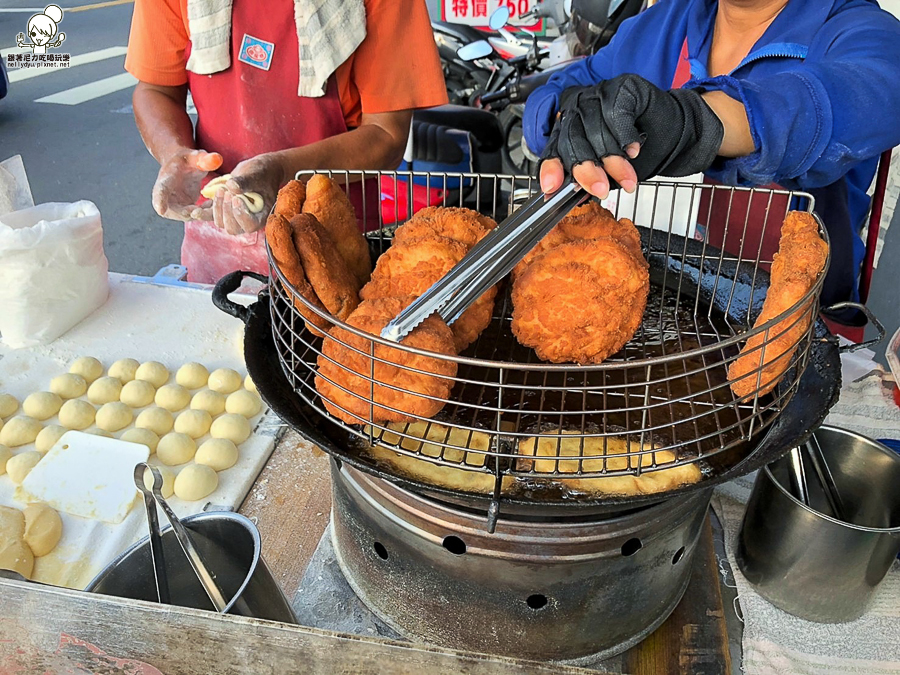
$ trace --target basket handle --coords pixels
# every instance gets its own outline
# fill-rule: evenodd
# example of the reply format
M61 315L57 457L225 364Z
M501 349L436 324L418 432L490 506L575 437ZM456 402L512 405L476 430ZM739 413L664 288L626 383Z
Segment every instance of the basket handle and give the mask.
M246 324L249 320L251 313L249 308L231 301L227 296L241 286L244 278L248 276L264 283L268 284L268 277L254 272L238 270L230 273L220 279L216 284L212 292L212 303L222 311L240 320Z
M840 353L852 353L875 345L883 340L886 335L886 329L869 308L865 305L861 303L852 301L842 301L825 308L825 311L831 312L843 309L853 308L863 313L866 317L868 322L876 328L878 335L874 338L856 344L840 346L839 349Z

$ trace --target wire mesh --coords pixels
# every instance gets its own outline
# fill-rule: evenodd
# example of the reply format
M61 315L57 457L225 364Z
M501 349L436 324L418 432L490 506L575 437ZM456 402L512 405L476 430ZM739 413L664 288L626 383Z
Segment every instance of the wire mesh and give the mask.
M597 365L541 363L532 350L519 344L510 330L512 310L509 292L499 292L490 325L461 356L437 355L362 332L313 306L292 287L270 257L271 324L279 359L294 392L323 417L360 440L360 453L378 447L435 465L481 473L498 487L503 478L586 478L647 473L693 462L705 467L711 457L746 444L772 424L793 395L808 360L824 272L798 303L762 326L751 326L768 289L768 272L782 222L789 209L813 211L813 199L804 193L683 183L650 183L641 184L634 196L621 195L607 205L617 218L631 218L642 230L645 254L666 259L654 278L640 329L621 351ZM323 171L349 191L375 257L389 248L393 231L428 197L442 205L473 208L500 221L539 188L534 178L508 175L341 171ZM410 422L384 423L384 412L406 413L390 404L390 392L406 393L394 378L378 378L381 366L405 373L434 373L407 365L412 354L455 365L449 396L418 395L443 405L433 418L406 414ZM762 371L758 366L748 376L754 383L752 394L738 397L731 391L726 371L747 339L758 335L759 363L768 363L783 352L792 364L774 392L761 395ZM323 352L324 339L307 330L298 306L338 327L326 336L365 366L353 369L354 386L345 377L326 377L318 366L329 361L347 373L346 364ZM714 212L726 215L722 229L699 240L698 222L710 223ZM329 404L339 417L328 411L316 385L316 375L333 386ZM790 337L787 351L776 338ZM762 228L750 222L761 212Z

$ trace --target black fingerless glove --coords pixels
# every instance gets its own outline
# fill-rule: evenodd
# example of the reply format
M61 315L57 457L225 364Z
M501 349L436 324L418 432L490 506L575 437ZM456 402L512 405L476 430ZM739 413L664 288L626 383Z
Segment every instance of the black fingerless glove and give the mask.
M568 174L577 164L588 161L598 163L602 158L612 155L627 157L624 147L635 142L641 143L641 151L636 159L630 160L640 181L657 175L672 176L686 176L706 170L716 157L724 135L724 127L717 116L696 91L682 89L662 90L640 76L629 74L603 81L595 86L566 89L561 95L559 116L540 159L560 158Z

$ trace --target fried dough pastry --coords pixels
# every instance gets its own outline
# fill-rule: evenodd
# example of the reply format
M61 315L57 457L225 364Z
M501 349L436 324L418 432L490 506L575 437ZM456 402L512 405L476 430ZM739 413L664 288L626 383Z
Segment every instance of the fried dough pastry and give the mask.
M581 364L599 363L623 347L640 325L649 292L648 265L642 256L639 261L624 247L612 239L600 238L589 240L579 240L562 244L537 256L516 281L512 293L513 306L512 331L521 344L534 348L540 359L557 363L574 362Z
M307 279L301 260L294 242L292 225L283 217L273 213L268 217L265 234L276 265L286 279L307 301L326 312L326 310ZM330 323L307 308L296 296L293 301L296 308L306 321L306 325L313 334L321 336L331 328ZM292 292L286 285L282 284L286 294L291 296Z
M470 209L463 208L434 206L426 208L416 213L410 220L395 230L393 241L393 246L398 244L426 236L437 236L451 239L471 248L496 226L495 222Z
M302 207L302 212L314 215L333 238L341 255L349 268L361 285L366 283L372 270L370 254L366 240L359 228L353 207L344 190L329 177L318 174L310 178L306 185L306 199Z
M829 248L819 234L817 222L810 213L793 211L788 213L782 228L778 252L774 255L770 275L770 284L761 313L754 324L755 328L776 317L799 301L809 291L824 268ZM733 393L739 397L763 395L772 391L786 372L800 340L808 329L813 319L811 301L802 306L767 331L753 336L747 341L739 356L728 368L728 379Z
M412 421L415 417L430 418L441 410L449 396L458 365L453 361L409 353L397 348L379 344L374 345L374 364L370 357L373 342L336 326L326 337L319 358L315 385L327 410L336 417L350 424ZM346 321L349 325L369 334L378 335L383 327L414 299L408 298L381 298L362 302ZM452 331L440 318L432 315L403 339L403 345L449 356L456 355Z
M274 208L274 213L282 216L289 221L301 211L306 198L306 187L300 180L291 180L278 191Z
M651 450L653 446L643 446L620 437L582 437L578 431L562 430L562 436L571 435L573 438L558 438L559 430L554 430L520 441L517 452L524 457L546 457L554 459L519 459L516 466L520 470L532 470L536 473L577 473L581 462L582 472L621 471L637 468L639 461L642 470L676 463L676 455L668 450L660 450L636 456L626 456L625 453ZM682 485L698 482L701 477L700 468L694 463L686 463L669 468L648 471L639 475L619 475L590 478L562 478L557 480L571 489L591 494L628 495L651 494L672 490ZM557 458L600 457L605 455L605 459L599 458L582 460Z
M330 313L344 321L359 304L359 282L346 265L330 235L311 214L298 213L290 221L294 243L307 279L320 302Z

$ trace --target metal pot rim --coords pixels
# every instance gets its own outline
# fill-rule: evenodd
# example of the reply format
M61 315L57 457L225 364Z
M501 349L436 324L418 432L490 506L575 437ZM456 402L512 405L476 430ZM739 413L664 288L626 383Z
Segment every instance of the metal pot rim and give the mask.
M770 469L771 463L761 468L768 478L777 489L795 505L816 517L842 527L872 534L900 534L900 525L888 528L879 528L860 525L843 521L822 513L805 504L793 495L775 478ZM840 433L864 441L874 449L891 457L896 461L900 461L900 457L893 451L877 441L856 432L839 427L823 424L815 431L822 430Z

